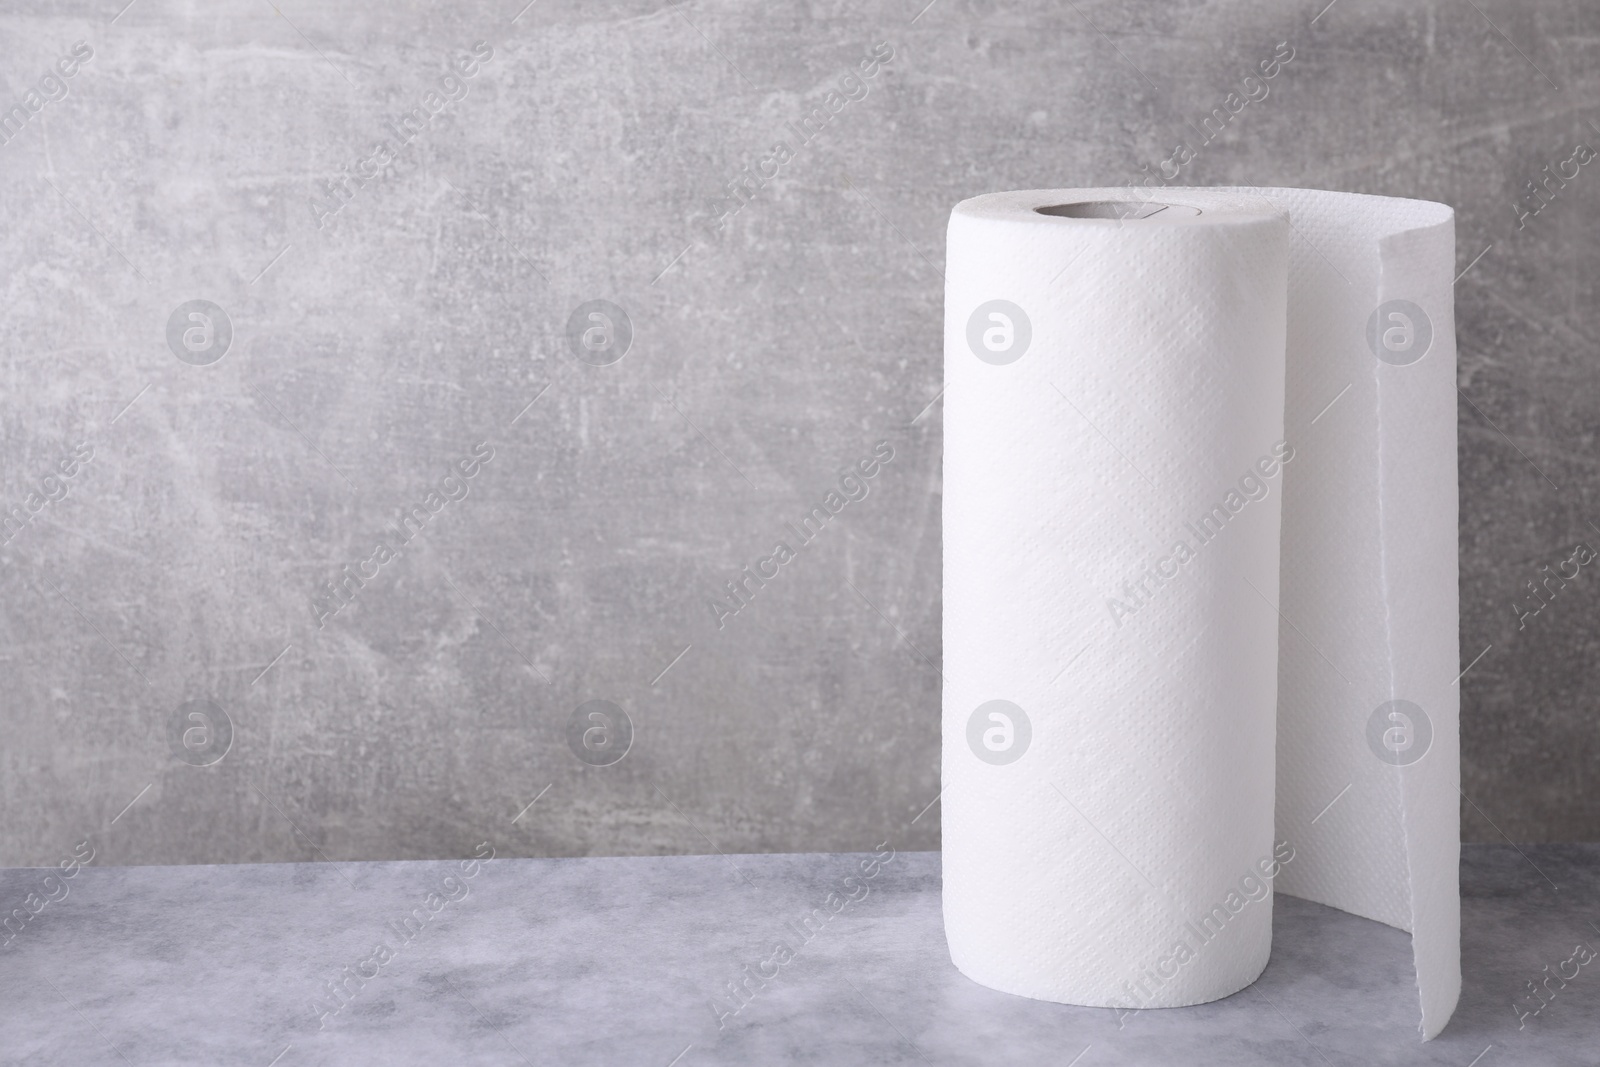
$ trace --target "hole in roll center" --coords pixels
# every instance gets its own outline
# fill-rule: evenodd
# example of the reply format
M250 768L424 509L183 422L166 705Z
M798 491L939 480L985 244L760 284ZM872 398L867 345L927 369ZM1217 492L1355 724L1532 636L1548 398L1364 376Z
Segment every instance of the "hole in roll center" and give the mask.
M1137 220L1163 216L1168 217L1191 217L1201 214L1199 209L1183 205L1171 204L1154 201L1089 201L1083 202L1043 206L1035 209L1037 213L1064 218L1092 219Z

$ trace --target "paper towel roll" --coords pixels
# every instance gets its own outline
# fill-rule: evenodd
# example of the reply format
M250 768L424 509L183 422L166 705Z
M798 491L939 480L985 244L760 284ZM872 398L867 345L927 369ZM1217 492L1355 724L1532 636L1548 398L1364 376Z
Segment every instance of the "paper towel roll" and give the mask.
M1272 886L1413 931L1425 1037L1444 1026L1459 991L1454 341L1452 327L1453 214L1444 205L1315 191L1175 188L1058 190L996 194L962 202L951 215L947 254L944 527L944 915L953 961L969 977L1000 990L1066 1003L1131 1008L1196 1004L1231 994L1259 976L1270 951Z

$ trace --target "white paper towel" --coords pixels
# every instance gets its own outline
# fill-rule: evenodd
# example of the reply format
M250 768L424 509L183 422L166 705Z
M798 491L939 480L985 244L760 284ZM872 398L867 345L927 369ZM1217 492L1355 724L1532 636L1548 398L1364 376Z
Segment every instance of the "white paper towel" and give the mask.
M1271 886L1412 931L1425 1037L1443 1028L1459 992L1456 520L1452 211L1441 204L1315 191L1166 188L1155 202L1137 189L1076 189L993 194L960 203L951 216L947 254L944 527L944 913L953 961L969 978L1012 993L1075 1004L1136 1008L1200 1003L1231 994L1256 979L1270 954Z

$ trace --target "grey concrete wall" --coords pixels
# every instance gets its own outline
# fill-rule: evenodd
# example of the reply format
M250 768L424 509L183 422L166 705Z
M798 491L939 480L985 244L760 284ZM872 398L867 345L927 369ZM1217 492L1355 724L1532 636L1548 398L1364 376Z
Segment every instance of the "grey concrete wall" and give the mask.
M937 847L938 741L941 266L946 213L957 199L992 189L1120 183L1155 165L1281 41L1295 57L1180 177L1181 183L1319 186L1445 200L1460 210L1459 280L1463 655L1463 699L1465 836L1600 840L1597 577L1586 571L1519 629L1524 582L1600 534L1594 225L1600 182L1589 166L1519 224L1523 184L1600 137L1593 100L1600 9L1557 0L1526 4L1269 3L1013 5L974 0L779 5L520 2L204 4L12 3L0 23L0 104L25 107L0 150L3 504L26 516L0 550L0 864L55 863L88 838L101 862L148 863L467 855L485 837L509 855ZM709 605L877 449L875 473L821 532L729 618ZM635 732L627 758L608 767L581 763L569 742L575 709L594 699L624 708ZM632 341L594 352L572 344L574 310L597 299L625 309ZM852 97L807 144L787 128L837 89ZM747 167L773 176L729 218L723 189ZM387 528L413 504L422 507L405 544ZM368 577L328 597L347 564ZM409 139L390 120L423 107ZM880 45L871 77L844 80Z

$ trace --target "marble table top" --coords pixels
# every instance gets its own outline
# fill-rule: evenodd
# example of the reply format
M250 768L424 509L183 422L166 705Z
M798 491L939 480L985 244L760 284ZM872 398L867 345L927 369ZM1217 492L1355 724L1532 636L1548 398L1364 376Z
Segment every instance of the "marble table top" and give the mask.
M1486 1067L1600 1063L1600 963L1573 963L1577 945L1600 946L1600 845L1463 847L1463 993L1455 1018L1436 1041L1420 1043L1408 935L1292 896L1276 897L1272 961L1257 984L1216 1004L1131 1014L1030 1001L979 987L953 969L942 934L938 853L826 854L557 859L491 858L488 845L455 861L70 869L70 880L40 869L0 869L0 904L16 909L0 950L0 1064L186 1064L297 1067L308 1064L594 1064L651 1067L788 1064L1317 1065L1429 1064Z

